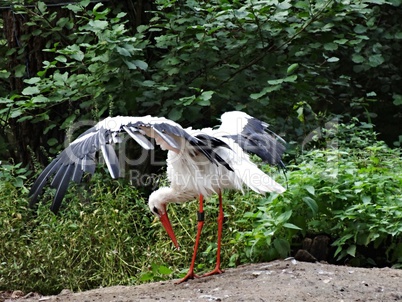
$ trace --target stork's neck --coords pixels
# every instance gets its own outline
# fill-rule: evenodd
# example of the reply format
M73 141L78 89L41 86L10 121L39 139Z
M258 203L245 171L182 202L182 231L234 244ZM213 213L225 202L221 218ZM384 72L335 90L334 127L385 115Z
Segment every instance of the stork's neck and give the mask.
M177 203L184 202L190 200L195 197L195 195L187 192L178 191L172 188L168 187L162 187L150 194L149 199L149 206L152 210L155 206L159 211L164 211L168 203Z

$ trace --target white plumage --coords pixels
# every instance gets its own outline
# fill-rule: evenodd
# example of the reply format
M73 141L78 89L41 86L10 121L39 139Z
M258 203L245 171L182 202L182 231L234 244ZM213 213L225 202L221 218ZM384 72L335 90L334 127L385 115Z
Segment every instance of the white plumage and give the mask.
M272 192L283 193L285 189L262 171L251 161L247 152L256 154L268 163L282 165L281 156L285 149L283 139L268 129L268 124L254 118L243 112L234 111L223 114L221 118L222 124L218 129L206 128L201 130L183 129L179 124L164 118L148 116L142 117L108 117L83 133L52 161L39 176L30 190L30 203L34 205L48 180L52 177L51 186L57 189L51 208L54 212L58 211L70 181L80 182L84 172L95 173L95 153L101 151L111 176L116 179L120 173L118 160L112 144L121 142L119 134L126 131L143 149L153 149L153 144L145 137L154 138L156 143L164 150L168 150L167 157L167 173L170 187L161 187L149 196L149 206L152 212L159 217L169 235L178 248L178 244L166 212L166 204L173 202L186 202L200 196L200 212L203 216L202 198L219 193L220 205L220 217L223 221L221 191L225 189L242 190L247 187L260 194ZM194 257L189 273L182 281L195 277L193 271L196 249L203 222L200 217ZM217 268L211 273L220 273L220 239L219 237ZM219 231L223 227L220 220Z

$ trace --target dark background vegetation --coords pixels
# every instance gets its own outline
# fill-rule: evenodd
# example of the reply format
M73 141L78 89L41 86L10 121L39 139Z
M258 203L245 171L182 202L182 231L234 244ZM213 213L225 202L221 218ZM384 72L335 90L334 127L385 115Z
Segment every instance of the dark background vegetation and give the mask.
M107 174L102 171L86 186L71 188L66 206L58 217L48 212L46 204L33 211L27 210L27 192L35 176L64 146L65 140L79 134L87 126L109 115L165 116L186 126L200 127L215 125L223 111L241 110L270 123L273 130L283 136L289 143L285 160L288 164L288 191L282 196L275 195L263 197L249 193L244 196L228 192L225 198L234 201L226 205L225 266L231 266L250 261L260 261L289 256L306 236L326 234L332 239L330 262L399 267L402 262L401 126L402 116L402 4L400 0L339 1L140 1L84 1L79 2L52 1L1 1L0 72L0 156L1 160L0 267L0 288L56 292L63 288L84 289L115 284L134 284L181 274L186 267L192 245L195 205L170 207L174 217L191 217L175 221L181 244L190 248L175 251L147 209L144 189L131 186L125 181L105 181ZM205 245L201 247L200 270L213 265L215 251L213 222L205 231ZM156 171L162 175L159 181L163 183L163 167L135 167L145 172ZM217 213L213 197L208 210L212 218ZM281 182L286 182L282 175L263 166ZM44 201L52 198L50 190L44 193Z

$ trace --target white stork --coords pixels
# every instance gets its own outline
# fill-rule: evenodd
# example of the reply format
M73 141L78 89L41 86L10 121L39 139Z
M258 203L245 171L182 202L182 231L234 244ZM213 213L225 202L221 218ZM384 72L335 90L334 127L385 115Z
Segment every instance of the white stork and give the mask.
M149 209L158 217L177 249L178 243L168 217L166 209L168 203L179 203L189 201L199 196L198 228L191 265L187 274L179 283L197 277L194 273L195 260L202 228L204 223L203 198L218 193L219 201L217 258L215 269L203 276L222 273L220 266L220 255L223 218L222 197L221 193L223 189L233 189L240 190L247 187L260 194L271 192L282 193L286 190L258 168L245 152L256 154L267 163L283 165L281 157L285 149L284 140L268 129L268 124L239 111L224 113L221 118L222 125L216 129L207 128L200 130L184 129L178 124L165 118L148 116L142 117L108 117L83 133L55 158L43 171L33 185L29 194L31 207L35 204L48 180L53 176L50 186L57 189L51 207L52 212L57 212L71 180L80 183L84 172L93 174L95 170L95 155L100 149L113 179L119 177L119 168L118 159L112 144L119 142L119 133L126 132L144 149L153 149L153 145L146 137L154 138L156 143L163 149L167 151L167 173L170 187L161 187L149 196Z

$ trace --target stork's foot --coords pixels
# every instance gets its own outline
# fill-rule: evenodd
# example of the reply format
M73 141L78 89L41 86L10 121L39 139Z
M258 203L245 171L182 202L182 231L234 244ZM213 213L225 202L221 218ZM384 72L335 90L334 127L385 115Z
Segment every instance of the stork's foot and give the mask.
M187 281L191 279L198 278L199 278L199 276L195 274L193 270L189 270L189 272L187 273L185 277L180 280L176 282L175 283L175 284L179 284Z
M210 272L207 273L202 275L201 277L205 277L213 275L220 274L224 273L224 271L219 268L221 267L215 267L215 269Z

